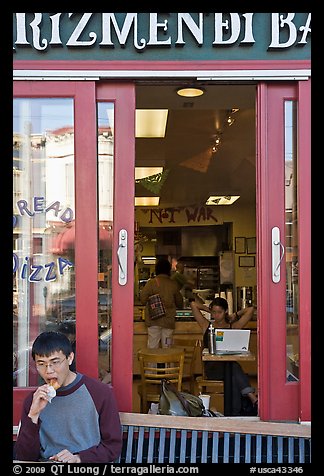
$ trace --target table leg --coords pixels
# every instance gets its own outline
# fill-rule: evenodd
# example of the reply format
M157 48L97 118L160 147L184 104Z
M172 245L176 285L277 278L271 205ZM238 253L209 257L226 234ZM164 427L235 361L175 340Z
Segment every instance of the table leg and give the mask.
M232 410L232 362L230 361L226 361L228 362L224 362L224 415L227 416L231 416L233 411Z

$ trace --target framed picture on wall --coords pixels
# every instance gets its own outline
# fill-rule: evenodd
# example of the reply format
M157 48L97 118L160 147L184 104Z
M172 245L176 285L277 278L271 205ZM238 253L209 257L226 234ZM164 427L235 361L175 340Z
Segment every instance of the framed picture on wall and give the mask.
M246 238L247 254L255 254L256 252L256 237L248 237L250 238Z
M240 256L239 259L239 267L255 267L255 256Z
M241 253L241 254L246 252L246 238L244 237L235 237L235 253Z

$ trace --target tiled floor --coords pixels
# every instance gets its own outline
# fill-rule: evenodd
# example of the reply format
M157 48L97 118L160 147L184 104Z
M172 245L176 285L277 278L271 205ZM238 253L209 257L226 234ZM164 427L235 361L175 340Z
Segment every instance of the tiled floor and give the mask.
M134 378L133 381L133 412L138 413L136 412L140 412L140 398L137 391L137 387L140 382L140 378ZM217 412L223 413L223 397L219 395L212 395L211 398L210 405L210 409L214 411L219 411ZM250 381L251 385L255 387L257 390L257 381L255 377L250 377ZM194 394L198 395L198 391L196 387Z

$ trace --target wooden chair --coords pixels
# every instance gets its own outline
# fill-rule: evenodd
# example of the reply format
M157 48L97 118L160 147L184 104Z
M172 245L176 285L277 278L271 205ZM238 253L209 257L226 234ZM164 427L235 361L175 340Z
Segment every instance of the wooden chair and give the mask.
M187 390L191 393L194 393L195 381L195 377L194 373L195 369L195 361L196 357L200 355L201 350L200 349L201 345L201 341L199 339L189 338L173 337L173 347L183 348L184 352L184 368L182 382L182 390ZM186 383L190 384L187 389Z
M161 380L164 378L169 380L176 385L180 392L182 383L184 364L184 351L177 349L169 349L140 349L138 352L138 357L140 366L141 382L138 387L138 392L140 396L141 400L140 408L142 413L147 413L149 409L149 404L152 402L158 403L160 398L161 388Z
M206 375L205 374L205 369L204 362L202 362L202 375L196 377L196 382L198 393L214 395L219 396L224 400L224 381L222 380L215 380L207 379ZM200 351L202 352L203 349L201 345Z

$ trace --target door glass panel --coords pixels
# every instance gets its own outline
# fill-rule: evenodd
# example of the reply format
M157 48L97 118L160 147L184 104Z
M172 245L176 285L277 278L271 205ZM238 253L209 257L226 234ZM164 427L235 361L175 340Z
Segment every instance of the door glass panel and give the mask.
M287 361L287 381L295 381L299 379L299 317L298 313L299 305L299 301L298 252L298 227L297 186L297 124L296 101L285 101L285 217L286 281L286 314L287 330L286 339Z
M38 334L46 330L59 330L67 333L74 343L75 337L75 300L74 233L75 202L74 197L74 127L73 100L69 98L16 98L13 103L13 331L13 385L20 387L38 385L38 376L30 353L31 345Z
M102 102L97 103L98 131L98 215L99 219L98 228L98 309L99 331L99 376L106 383L111 383L111 320L112 298L112 248L113 226L113 185L114 163L114 103Z

